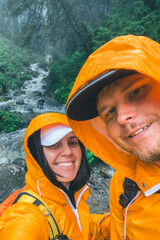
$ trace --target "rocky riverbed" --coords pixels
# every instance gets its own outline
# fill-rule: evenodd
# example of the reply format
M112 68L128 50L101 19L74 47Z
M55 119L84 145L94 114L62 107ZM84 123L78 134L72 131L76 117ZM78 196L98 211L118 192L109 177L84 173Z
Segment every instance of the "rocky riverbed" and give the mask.
M92 172L90 180L91 194L87 202L88 202L90 208L90 212L93 213L99 213L103 214L104 212L109 211L109 190L111 177L113 176L114 172L114 171L111 167L99 160L93 168L93 172Z

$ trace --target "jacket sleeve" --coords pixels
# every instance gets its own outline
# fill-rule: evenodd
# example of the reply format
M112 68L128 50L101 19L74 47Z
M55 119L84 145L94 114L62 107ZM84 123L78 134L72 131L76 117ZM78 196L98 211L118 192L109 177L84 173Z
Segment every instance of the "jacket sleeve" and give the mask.
M15 240L19 239L28 240L28 239L33 240L48 240L49 238L49 228L47 219L45 217L36 206L32 205L28 203L16 203L7 209L3 214L0 219L0 239L3 240Z
M91 217L90 222L90 235L92 240L109 240L110 238L110 213L105 213L104 215L98 214L93 214L89 217Z

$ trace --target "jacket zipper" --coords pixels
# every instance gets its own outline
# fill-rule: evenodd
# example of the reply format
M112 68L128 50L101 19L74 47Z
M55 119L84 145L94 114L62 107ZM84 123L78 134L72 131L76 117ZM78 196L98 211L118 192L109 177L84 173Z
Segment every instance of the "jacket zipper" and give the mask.
M84 189L83 189L79 195L79 196L76 203L76 207L75 209L71 202L67 194L61 189L61 190L66 197L67 201L75 215L77 220L80 231L82 232L82 230L79 217L78 210L77 210L80 200L82 196L89 186L87 184L87 187L86 185Z

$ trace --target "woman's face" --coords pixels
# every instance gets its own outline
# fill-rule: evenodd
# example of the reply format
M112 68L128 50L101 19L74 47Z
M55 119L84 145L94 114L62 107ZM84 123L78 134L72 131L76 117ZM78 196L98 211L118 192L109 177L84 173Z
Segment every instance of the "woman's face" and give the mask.
M43 146L43 150L48 163L53 172L61 176L56 176L57 180L63 184L66 188L70 188L69 187L70 182L74 180L78 172L81 162L82 154L80 146L77 138L74 134L73 132L70 132L58 142L55 144L51 146Z

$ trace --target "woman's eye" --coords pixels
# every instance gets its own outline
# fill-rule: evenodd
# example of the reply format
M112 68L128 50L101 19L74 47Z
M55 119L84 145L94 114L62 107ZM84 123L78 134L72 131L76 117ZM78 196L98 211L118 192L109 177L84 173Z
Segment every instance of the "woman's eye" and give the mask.
M57 143L52 145L51 144L50 148L54 149L58 147L59 145L59 143Z
M72 141L68 143L70 144L68 145L73 146L77 146L78 145L78 141Z

